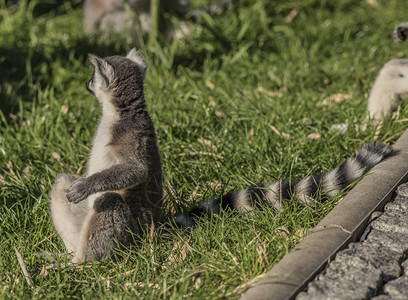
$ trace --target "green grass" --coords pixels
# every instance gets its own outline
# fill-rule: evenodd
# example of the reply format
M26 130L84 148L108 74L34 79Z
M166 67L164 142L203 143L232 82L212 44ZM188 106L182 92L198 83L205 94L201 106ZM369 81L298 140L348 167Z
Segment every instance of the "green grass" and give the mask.
M408 56L407 44L396 44L390 39L394 25L407 20L408 2L392 0L362 1L349 0L333 1L308 0L304 1L247 0L219 17L206 19L196 26L193 34L187 41L155 44L150 50L142 49L149 64L145 90L148 107L156 127L163 165L166 192L164 218L228 189L245 187L254 182L304 176L311 172L328 171L342 162L363 144L374 139L375 127L364 132L356 132L351 126L344 135L328 130L335 123L363 123L367 96L379 69L391 58ZM112 37L103 39L84 35L82 29L82 3L72 0L57 5L52 1L1 1L0 7L0 298L87 298L167 298L236 298L249 286L248 282L266 272L298 242L305 231L313 227L336 203L336 199L312 208L291 208L279 215L267 208L251 216L226 214L212 222L204 221L190 233L181 231L171 239L147 233L140 248L117 252L117 259L88 264L82 268L61 268L40 274L42 266L66 261L63 255L58 260L42 258L38 253L60 253L64 251L62 241L55 235L48 213L48 192L57 173L80 173L87 156L99 113L97 101L84 88L93 70L86 58L89 52L102 56L124 54L134 45L131 38ZM408 105L402 105L384 125L378 139L393 143L407 123L395 121L408 118ZM35 288L28 287L17 261L14 246L22 253L34 282ZM327 105L319 105L333 94L352 95L348 100ZM294 138L279 137L269 125ZM308 138L311 133L320 133L320 139Z

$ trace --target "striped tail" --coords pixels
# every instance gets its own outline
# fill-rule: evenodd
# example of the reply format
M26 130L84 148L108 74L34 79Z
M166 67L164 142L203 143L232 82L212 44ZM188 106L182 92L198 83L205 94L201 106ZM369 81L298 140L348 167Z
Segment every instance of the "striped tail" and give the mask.
M194 218L207 215L218 214L224 209L229 208L243 212L253 211L254 206L266 204L271 206L281 213L284 209L284 200L291 199L291 195L301 206L313 205L313 196L320 194L323 201L327 199L335 196L366 173L377 164L386 158L397 153L391 146L374 143L369 143L360 148L354 155L341 165L329 172L316 175L311 175L301 180L280 180L274 183L260 184L253 185L246 189L236 192L230 192L219 198L213 198L208 201L202 202L188 213L182 213L176 216L175 222L178 227L191 227L195 225Z

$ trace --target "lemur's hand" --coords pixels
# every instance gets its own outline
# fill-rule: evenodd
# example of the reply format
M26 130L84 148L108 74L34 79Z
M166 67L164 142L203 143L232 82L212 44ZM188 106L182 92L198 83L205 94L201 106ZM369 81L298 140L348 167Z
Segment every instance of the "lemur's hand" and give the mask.
M403 23L396 26L393 32L393 38L395 42L401 43L405 41L407 39L408 35L408 23Z
M90 195L93 193L92 190L92 185L86 177L81 177L74 181L74 183L68 188L66 196L67 196L68 201L76 204L77 203L84 200Z

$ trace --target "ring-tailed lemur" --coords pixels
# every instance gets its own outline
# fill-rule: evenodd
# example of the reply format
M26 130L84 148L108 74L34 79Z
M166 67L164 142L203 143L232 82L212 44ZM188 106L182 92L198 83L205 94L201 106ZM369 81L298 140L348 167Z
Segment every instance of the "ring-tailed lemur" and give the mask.
M382 118L390 116L394 108L404 100L402 99L408 95L408 59L392 59L384 65L378 74L369 94L367 105L367 110L368 114L363 124L355 126L361 131L365 131L370 121L375 123L379 122ZM335 124L331 126L331 130L339 130L345 132L349 124L343 123L341 124Z
M132 233L139 234L143 228L159 221L162 208L162 171L153 123L146 109L143 88L143 83L147 66L142 54L133 49L125 57L119 56L100 58L89 54L89 58L95 69L93 76L86 84L88 91L99 99L102 115L95 134L85 174L80 177L70 174L60 174L53 185L50 194L50 212L55 229L65 244L67 251L73 254L72 263L79 263L89 260L108 257L115 242L127 245L134 241Z
M343 164L329 172L317 175L311 175L301 180L282 180L272 183L258 184L237 192L232 191L219 198L213 198L209 201L203 202L189 212L180 214L175 219L176 225L180 227L191 227L196 224L195 217L206 216L211 216L211 214L219 214L223 209L230 208L244 212L252 211L254 207L260 204L265 204L274 207L278 212L282 212L285 207L284 202L293 196L300 205L313 205L313 197L320 192L323 200L335 196L366 173L374 166L386 158L396 153L390 146L373 143L365 145Z
M126 4L130 7L136 16L142 32L145 36L149 33L151 24L150 11L150 0L86 0L84 6L84 28L87 33L91 33L99 30L105 33L112 31L118 33L126 29L130 29L135 27L134 21L126 9ZM162 13L173 13L180 16L194 21L201 18L204 12L212 15L217 15L231 7L236 0L220 0L219 2L207 5L201 8L193 9L189 0L161 0L160 5ZM174 38L179 38L185 36L189 31L189 27L187 23L183 22L176 28L165 22L163 17L160 17L162 33L166 36Z
M390 115L395 106L402 102L402 96L408 93L408 59L393 59L386 63L379 73L372 88L369 96L367 110L368 108L369 115L373 120L378 121L382 118Z

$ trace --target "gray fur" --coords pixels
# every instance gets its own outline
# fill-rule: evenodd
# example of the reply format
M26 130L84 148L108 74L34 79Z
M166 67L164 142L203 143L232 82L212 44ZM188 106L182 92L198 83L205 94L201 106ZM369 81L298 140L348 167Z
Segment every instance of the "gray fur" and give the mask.
M162 208L162 175L160 158L156 142L155 130L151 118L146 110L143 89L143 82L147 65L142 54L132 48L127 57L117 56L102 58L90 55L89 59L96 69L91 79L87 83L87 89L98 98L102 109L102 115L93 142L85 174L80 177L68 174L59 175L52 188L50 195L50 204L51 216L56 230L64 242L67 249L73 256L72 263L79 263L93 259L100 259L108 257L114 244L129 245L134 241L133 234L139 234L153 223L159 222Z

